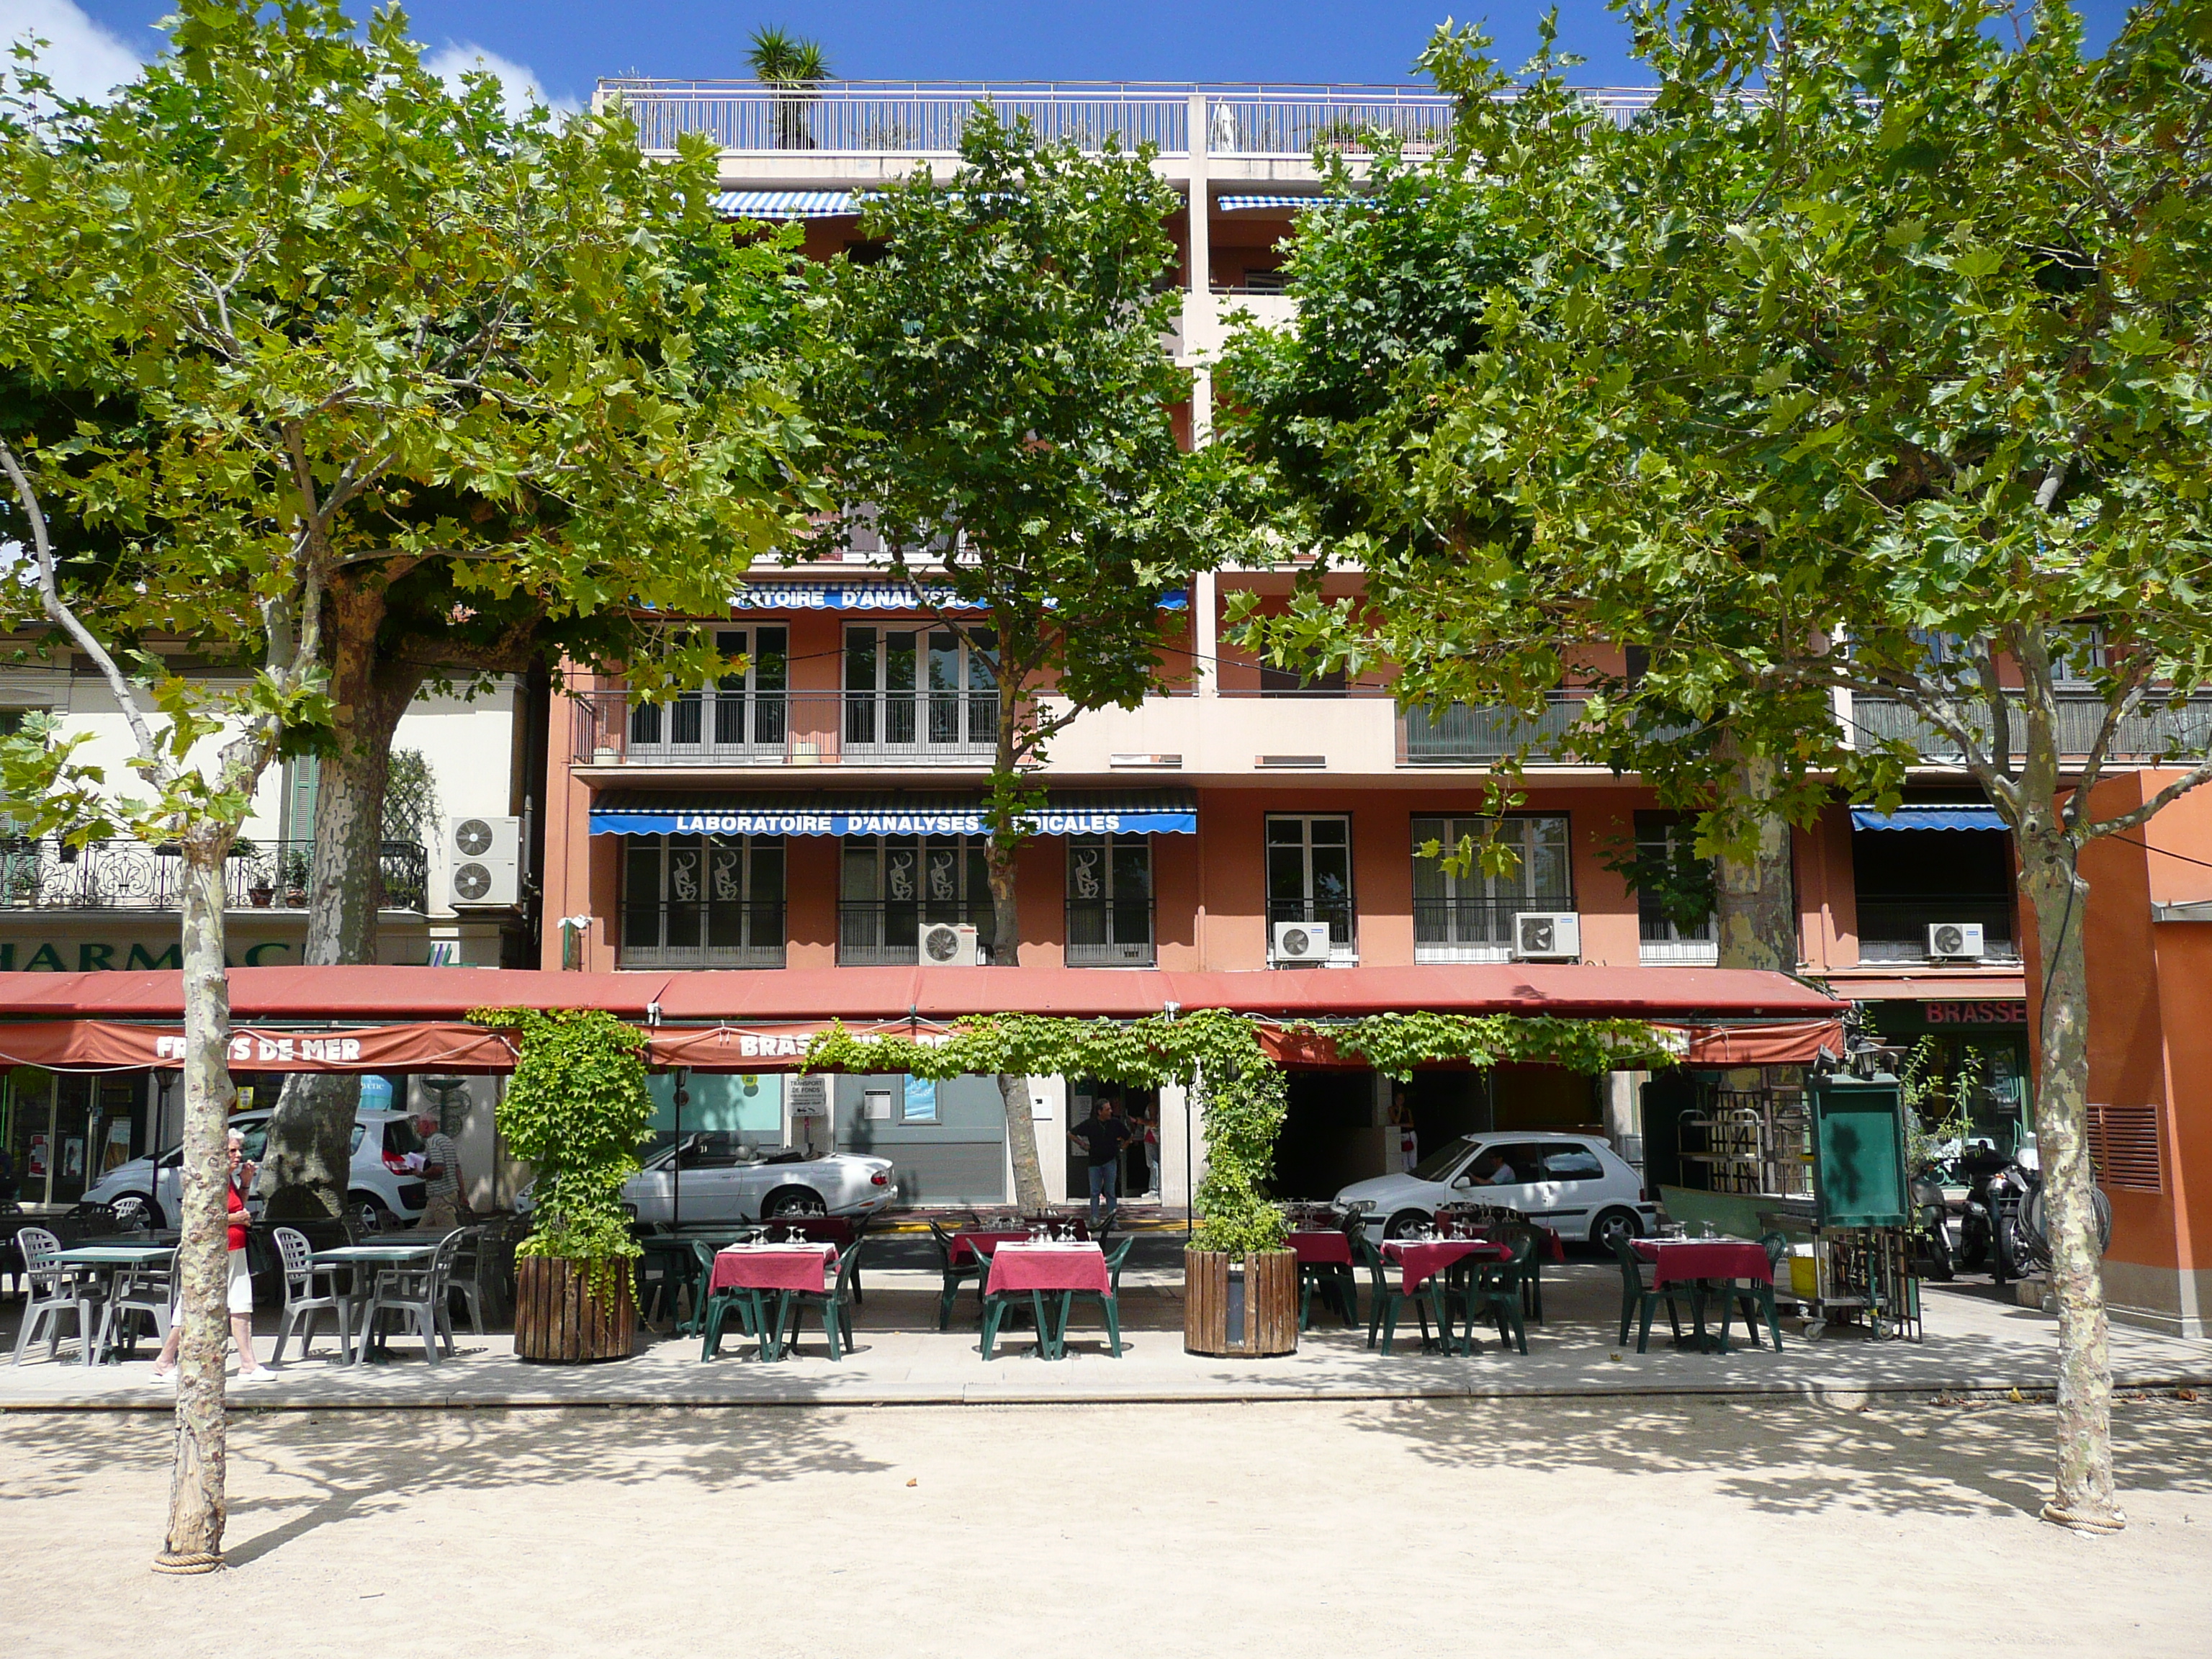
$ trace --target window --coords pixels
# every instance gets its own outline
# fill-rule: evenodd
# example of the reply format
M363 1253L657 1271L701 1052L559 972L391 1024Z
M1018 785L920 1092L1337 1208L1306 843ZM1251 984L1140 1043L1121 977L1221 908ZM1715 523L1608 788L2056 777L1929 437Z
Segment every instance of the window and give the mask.
M1333 955L1351 956L1357 949L1348 816L1270 816L1267 821L1267 898L1271 941L1273 924L1287 921L1329 925Z
M1569 818L1565 815L1519 815L1507 817L1497 825L1496 842L1517 855L1512 871L1490 877L1476 866L1455 875L1440 859L1422 857L1418 849L1434 841L1449 854L1470 836L1479 848L1492 821L1480 817L1417 817L1412 821L1415 955L1419 962L1493 961L1510 957L1514 915L1522 911L1567 911L1574 908L1569 851Z
M666 749L685 755L715 753L738 759L759 750L781 759L787 729L788 629L766 625L714 631L714 648L725 657L745 659L744 672L721 678L703 690L684 692L665 704L636 703L631 707L629 741L633 749Z
M1645 964L1679 963L1710 965L1717 962L1717 944L1713 914L1713 861L1694 857L1695 825L1676 814L1638 811L1634 818L1637 855L1632 878L1638 908L1640 960ZM1683 920L1691 908L1702 910L1696 921Z
M2051 673L2054 688L2080 691L2092 687L2094 677L2106 664L2103 626L2094 623L2074 623L2051 629L2048 642L2051 656Z
M962 755L987 758L995 746L998 714L994 638L989 630L971 630L981 649L974 651L951 629L896 629L854 624L845 632L845 748L924 758Z
M1347 678L1343 665L1320 672L1297 667L1278 667L1263 662L1259 668L1261 694L1267 697L1298 696L1341 697L1346 693Z
M623 967L781 967L785 958L784 849L781 837L703 837L696 836L625 836L620 959Z
M1984 960L2017 961L2012 884L2014 859L2009 831L1855 830L1851 840L1859 953L1862 963L1921 963L1928 959L1928 927L1936 923L1979 923L1984 928Z
M1603 1179L1607 1173L1596 1152L1585 1146L1570 1143L1551 1143L1542 1148L1541 1179L1549 1182L1572 1182Z
M1142 835L1069 836L1066 885L1066 961L1069 965L1151 965L1154 960L1151 839Z
M977 927L979 945L988 951L994 932L984 837L851 836L842 842L840 882L840 963L847 965L909 964L918 961L919 932L924 922L969 923Z

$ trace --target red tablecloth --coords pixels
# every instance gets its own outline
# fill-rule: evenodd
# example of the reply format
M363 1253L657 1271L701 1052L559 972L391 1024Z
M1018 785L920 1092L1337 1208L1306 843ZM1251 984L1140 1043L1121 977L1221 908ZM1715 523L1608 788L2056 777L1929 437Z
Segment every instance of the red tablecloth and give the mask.
M823 1293L830 1276L836 1271L839 1255L832 1245L733 1246L716 1253L709 1294L726 1289L745 1289Z
M1702 1279L1747 1279L1771 1284L1772 1269L1763 1246L1754 1243L1727 1240L1643 1240L1633 1241L1632 1248L1642 1259L1655 1265L1654 1285L1660 1285Z
M1024 1243L1030 1241L1030 1235L1028 1229L1000 1231L966 1231L953 1235L951 1255L951 1265L957 1267L970 1264L975 1259L977 1242L994 1248L1005 1243Z
M1468 1256L1486 1260L1503 1260L1510 1253L1504 1244L1479 1240L1424 1241L1395 1240L1386 1242L1381 1249L1384 1260L1401 1267L1401 1290L1408 1295L1415 1293L1428 1279Z
M994 1250L986 1291L990 1294L1032 1291L1092 1291L1103 1295L1110 1292L1110 1281L1103 1250L1097 1243L1036 1244L1010 1243L1001 1244Z
M1353 1258L1350 1238L1340 1230L1291 1232L1289 1242L1301 1266L1352 1265Z

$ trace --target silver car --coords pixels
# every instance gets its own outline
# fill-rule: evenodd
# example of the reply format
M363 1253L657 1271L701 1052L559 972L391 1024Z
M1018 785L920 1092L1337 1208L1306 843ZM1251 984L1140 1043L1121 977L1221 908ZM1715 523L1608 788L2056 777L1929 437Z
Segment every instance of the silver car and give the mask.
M623 1188L623 1200L642 1226L658 1228L681 1224L741 1223L810 1212L862 1218L886 1209L897 1197L894 1164L886 1158L842 1152L811 1158L789 1148L757 1146L734 1133L711 1131L684 1134L680 1146L667 1143L645 1154L643 1169ZM518 1210L528 1210L532 1193L526 1188L517 1201Z
M428 1193L423 1177L408 1168L408 1157L422 1150L412 1118L406 1114L377 1108L358 1111L350 1144L348 1210L363 1227L371 1231L416 1223L422 1214ZM181 1148L173 1146L158 1158L143 1157L117 1166L83 1194L85 1200L113 1205L123 1221L142 1218L153 1228L175 1225L180 1218ZM228 1126L243 1133L246 1161L258 1164L264 1150L271 1112L259 1109L234 1115ZM258 1198L249 1206L258 1212Z
M1353 1182L1336 1194L1340 1203L1368 1203L1369 1232L1376 1238L1396 1236L1432 1218L1438 1207L1449 1203L1486 1203L1516 1209L1566 1238L1582 1238L1609 1249L1613 1237L1639 1237L1653 1230L1656 1207L1646 1200L1640 1177L1601 1137L1502 1131L1454 1138L1410 1171Z

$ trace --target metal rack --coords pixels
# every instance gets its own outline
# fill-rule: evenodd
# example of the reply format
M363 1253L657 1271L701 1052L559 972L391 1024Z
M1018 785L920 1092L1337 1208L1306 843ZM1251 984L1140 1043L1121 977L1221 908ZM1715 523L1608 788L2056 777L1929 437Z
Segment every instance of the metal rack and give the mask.
M1816 1295L1804 1306L1806 1338L1816 1339L1828 1323L1864 1324L1876 1340L1922 1340L1923 1334L1919 1284L1913 1273L1911 1237L1906 1228L1822 1228L1813 1229L1816 1275Z
M1808 1146L1809 1121L1799 1088L1781 1087L1751 1091L1716 1091L1708 1107L1684 1113L1678 1121L1679 1160L1704 1167L1707 1191L1789 1197L1811 1192Z

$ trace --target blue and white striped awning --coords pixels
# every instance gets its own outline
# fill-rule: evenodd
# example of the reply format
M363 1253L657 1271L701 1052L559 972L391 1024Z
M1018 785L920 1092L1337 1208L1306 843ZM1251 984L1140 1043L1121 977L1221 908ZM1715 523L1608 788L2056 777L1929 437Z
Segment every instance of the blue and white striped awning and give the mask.
M1851 817L1854 830L1902 831L2002 831L2008 827L1995 805L1981 804L1901 805L1894 812L1887 814L1870 808L1852 808Z
M684 793L613 792L596 799L589 810L592 836L689 835L821 837L957 836L978 836L988 833L984 804L979 796L925 793L794 791ZM1196 797L1189 791L1123 792L1050 792L1043 806L1024 815L1030 834L1051 836L1121 834L1196 834Z
M919 609L977 611L988 608L981 601L963 598L949 587L929 585L919 590L893 580L871 581L763 581L740 590L730 598L733 609L752 611L832 611L858 612L902 612ZM1188 591L1181 588L1164 591L1156 603L1160 610L1180 611L1188 607Z
M769 220L856 216L860 210L854 192L830 191L720 191L712 198L714 210L725 217Z
M1217 210L1226 212L1287 209L1294 210L1317 206L1339 204L1337 199L1309 195L1267 194L1225 194L1214 198Z

